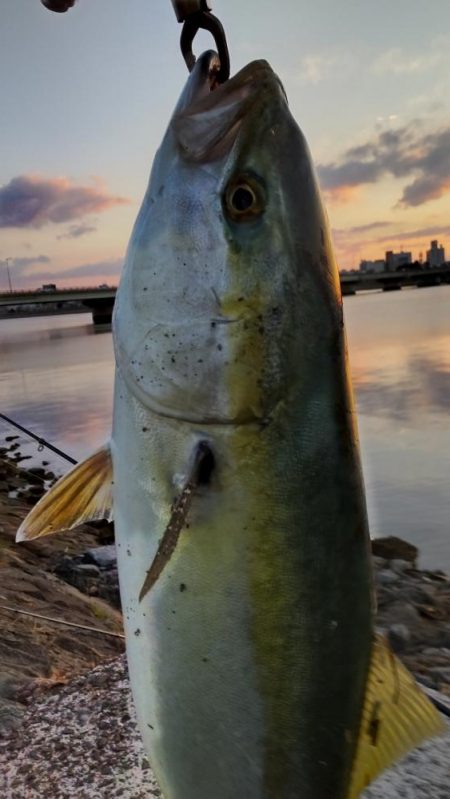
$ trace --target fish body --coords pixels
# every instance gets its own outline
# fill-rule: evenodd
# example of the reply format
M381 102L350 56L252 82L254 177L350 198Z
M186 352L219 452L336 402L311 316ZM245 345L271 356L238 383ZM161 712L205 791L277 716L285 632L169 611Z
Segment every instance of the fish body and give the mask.
M377 771L418 740L440 727L434 711L382 643L374 644L372 586L368 529L354 408L349 380L339 280L326 218L306 141L292 116L281 83L266 62L256 61L213 91L217 56L206 52L194 67L155 159L147 192L133 232L116 300L113 327L117 366L111 451L114 476L113 497L119 573L130 677L141 733L165 799L355 799ZM49 498L22 528L22 537L35 537L62 525L57 511L43 523ZM104 495L97 514L104 515Z
M345 342L336 266L307 144L291 115L280 82L265 62L253 63L224 88L209 93L210 56L205 56L190 80L155 161L148 191L134 230L116 302L114 326L117 360L113 440L115 512L123 609L126 621L130 672L144 737L166 797L264 797L343 798L352 760L371 649L371 594L367 521L352 402L346 370ZM198 487L177 547L160 578L141 603L137 600L150 562L165 531L172 502L184 483L198 442L208 441L215 463L208 485ZM248 185L260 193L256 214L242 219L226 206L230 187ZM212 139L199 154L188 147L203 145L204 128ZM218 151L214 135L215 114L219 116Z

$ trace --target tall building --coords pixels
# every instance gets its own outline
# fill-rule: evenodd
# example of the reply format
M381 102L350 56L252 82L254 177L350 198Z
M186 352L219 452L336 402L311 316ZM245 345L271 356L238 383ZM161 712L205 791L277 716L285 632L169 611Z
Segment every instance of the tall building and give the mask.
M401 267L407 266L412 264L412 252L405 252L395 253L392 251L386 251L386 265L387 271L395 271Z
M427 251L427 257L426 259L430 267L437 267L442 266L445 262L445 250L443 246L438 246L438 241L434 239L431 243L431 249Z
M359 267L359 271L367 273L377 273L385 271L386 265L384 260L379 259L377 260L361 260Z

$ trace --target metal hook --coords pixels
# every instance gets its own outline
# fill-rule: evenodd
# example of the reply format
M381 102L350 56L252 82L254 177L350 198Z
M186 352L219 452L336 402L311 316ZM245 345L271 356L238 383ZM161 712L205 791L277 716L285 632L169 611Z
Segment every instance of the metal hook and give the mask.
M182 54L189 71L191 72L196 61L192 48L193 41L199 29L203 29L209 31L212 35L216 45L220 63L220 67L216 77L218 83L223 83L229 78L230 72L230 58L224 29L218 18L208 11L200 11L190 15L185 21L183 27L180 42Z
M41 0L41 3L48 9L54 12L59 13L63 13L73 6L76 0Z
M215 78L219 84L228 80L230 73L230 58L224 29L218 18L211 13L207 0L171 0L178 20L184 23L180 42L182 54L189 71L193 69L196 59L192 49L194 39L199 29L208 30L214 38L220 61L220 67ZM48 9L54 12L63 13L73 7L77 0L41 0L42 4Z

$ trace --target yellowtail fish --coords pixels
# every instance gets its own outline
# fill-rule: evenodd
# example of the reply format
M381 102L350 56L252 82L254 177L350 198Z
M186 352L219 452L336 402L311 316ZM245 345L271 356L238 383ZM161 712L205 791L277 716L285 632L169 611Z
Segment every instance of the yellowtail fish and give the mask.
M217 56L209 51L199 59L182 94L154 163L149 186L132 235L116 301L113 328L117 368L111 445L71 471L33 509L17 534L22 541L75 525L85 519L109 516L113 496L120 584L132 689L143 739L165 799L355 799L377 773L410 748L442 728L439 715L382 639L374 636L372 577L368 528L354 408L349 381L339 279L326 217L307 144L290 112L282 84L265 61L252 62L225 84L216 87Z

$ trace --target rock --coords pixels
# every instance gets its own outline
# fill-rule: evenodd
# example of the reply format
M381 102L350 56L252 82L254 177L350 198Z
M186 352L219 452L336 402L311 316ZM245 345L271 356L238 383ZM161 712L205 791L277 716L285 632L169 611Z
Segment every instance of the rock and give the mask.
M18 676L14 676L8 672L0 671L0 697L4 699L16 701L18 695L24 688L30 684L30 679L20 675Z
M22 705L16 702L0 698L0 733L4 734L19 728L21 725L26 708Z
M443 681L450 685L450 666L448 667L433 667L429 669L429 674L434 677L439 681Z
M399 624L406 625L410 630L414 630L417 626L420 617L413 605L400 599L391 604L389 608L388 614L390 626Z
M84 577L97 577L100 575L100 571L98 567L94 564L87 564L83 563L81 564L76 564L74 567L74 571L78 574L82 575Z
M46 471L44 468L40 467L32 467L26 471L29 476L30 474L41 477L45 477L46 475Z
M371 543L372 545L372 552L375 556L389 560L400 559L407 561L414 564L419 554L417 547L396 537L392 536L390 537L373 539Z
M397 582L399 580L399 576L395 572L388 570L383 570L376 573L375 577L376 583L382 586L390 585Z
M411 563L403 559L395 558L388 561L388 565L391 570L399 574L403 573L411 568Z
M116 549L114 544L113 544L87 550L84 556L85 561L93 563L100 568L105 569L110 569L115 567L116 563Z
M394 652L399 653L405 651L411 639L411 635L408 627L404 624L392 624L388 630L388 639Z

